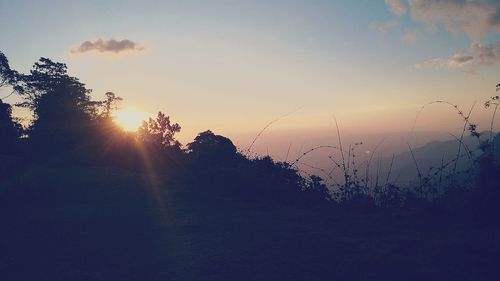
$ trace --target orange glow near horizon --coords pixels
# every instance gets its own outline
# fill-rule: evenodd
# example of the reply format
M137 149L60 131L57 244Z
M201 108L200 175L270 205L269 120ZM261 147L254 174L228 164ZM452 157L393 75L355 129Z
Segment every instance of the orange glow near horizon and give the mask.
M119 125L126 131L136 131L141 125L143 121L147 120L151 116L147 113L136 109L128 108L118 110L114 114L114 121Z

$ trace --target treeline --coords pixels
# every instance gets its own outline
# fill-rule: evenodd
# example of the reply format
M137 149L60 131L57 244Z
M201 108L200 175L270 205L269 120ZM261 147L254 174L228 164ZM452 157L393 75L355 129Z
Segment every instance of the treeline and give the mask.
M228 138L215 134L209 130L202 132L190 143L184 146L175 138L181 129L180 125L172 121L168 115L159 111L156 117L145 120L137 132L127 132L113 122L113 111L117 109L122 99L111 92L105 93L105 100L93 100L89 89L75 77L68 75L66 65L42 58L34 64L29 74L23 74L11 68L5 55L0 52L0 85L22 100L14 105L29 110L33 118L29 125L23 127L12 118L12 105L0 101L0 154L3 158L1 168L5 172L20 172L30 166L57 165L111 165L144 173L167 174L174 177L185 177L191 186L197 187L200 191L219 192L267 201L279 201L299 205L316 205L328 202L329 194L327 187L316 178L306 179L288 164L275 162L269 157L251 158L244 156Z
M182 127L171 120L169 116L159 111L155 118L146 119L137 132L126 132L113 122L113 114L123 99L111 92L105 93L105 100L95 100L91 98L92 91L76 78L67 74L67 65L42 58L34 64L29 74L24 74L12 69L6 56L0 52L0 86L8 96L17 96L20 101L13 105L5 103L0 99L0 175L42 165L111 165L125 169L147 173L167 175L180 178L191 188L202 194L222 194L236 198L269 203L281 202L298 206L352 206L356 208L419 206L434 204L457 206L495 206L500 198L500 171L495 152L495 139L492 129L489 137L481 141L482 156L475 160L474 181L472 185L465 186L454 180L447 181L447 185L437 195L428 193L437 187L419 171L420 184L411 189L404 189L388 182L374 185L369 183L367 170L365 179L355 164L350 148L345 153L352 156L352 164L350 159L334 162L336 167L343 172L344 181L329 187L321 177L312 175L307 177L297 169L296 163L278 162L269 157L251 157L237 149L230 139L216 134L209 130L202 132L190 143L182 145L176 138ZM12 118L12 106L27 109L32 115L31 122L24 126ZM464 131L480 138L475 126L466 117ZM493 97L484 105L496 109L499 104L499 97ZM344 149L340 146L340 152L344 153Z

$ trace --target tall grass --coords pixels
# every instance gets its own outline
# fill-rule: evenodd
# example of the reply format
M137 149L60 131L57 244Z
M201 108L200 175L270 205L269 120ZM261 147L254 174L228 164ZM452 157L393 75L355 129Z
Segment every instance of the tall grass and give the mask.
M300 107L292 111L286 113L271 121L264 126L257 134L253 139L249 146L247 148L244 153L245 156L249 157L251 156L251 152L253 147L257 141L268 128L275 123L295 113L301 109L303 107Z
M371 197L377 204L401 205L405 197L414 196L422 200L435 200L441 195L449 192L449 189L457 189L469 187L477 169L478 151L470 147L464 141L468 133L477 139L481 145L480 134L476 131L477 125L471 119L476 103L471 106L467 111L462 110L458 105L444 100L437 100L424 105L417 114L411 129L411 135L413 135L419 117L427 106L438 104L443 104L452 108L459 117L462 123L461 130L458 135L450 134L457 143L457 152L446 162L446 155L442 154L440 166L432 167L426 172L422 169L413 148L408 143L408 151L416 171L417 183L406 187L396 184L397 180L392 175L395 168L395 154L392 155L384 176L380 176L382 168L380 157L374 172L373 167L375 154L384 141L384 139L374 147L368 159L359 164L357 158L356 149L362 142L346 145L343 141L338 121L334 119L337 136L337 146L330 146L326 145L314 147L301 154L291 165L308 167L320 172L331 182L330 187L337 201L348 201L358 197ZM330 149L336 152L328 156L332 164L329 172L324 168L319 168L301 161L305 156L318 150ZM494 108L490 124L489 137L487 141L492 150L494 122L500 98L497 95L484 104L486 108L490 107ZM462 171L458 164L462 161L467 161L468 165ZM332 174L334 170L338 172L342 181L338 181ZM364 167L364 177L360 177L359 170ZM385 176L385 180L380 179Z
M397 167L396 157L393 153L390 161L383 164L379 153L377 163L377 153L385 141L385 138L374 146L367 159L360 161L357 152L358 147L362 146L363 142L357 142L353 144L345 144L338 120L334 118L337 145L323 145L312 147L302 153L302 146L296 158L289 160L292 146L292 141L289 145L283 163L290 167L311 178L317 173L328 183L332 198L342 202L351 201L357 198L370 198L374 202L381 205L401 206L409 198L417 198L421 200L432 201L447 193L451 190L470 187L471 180L478 168L479 156L484 153L494 154L494 124L497 111L500 104L500 96L494 96L484 103L485 108L494 108L490 122L489 135L487 141L481 140L481 134L477 132L477 125L471 120L477 103L473 103L469 110L464 110L456 104L445 100L436 100L423 105L417 113L410 130L410 137L414 134L419 119L427 107L434 105L444 105L452 109L455 114L460 118L461 125L459 135L449 134L457 143L457 149L454 155L442 155L440 163L434 167L429 167L427 171L421 165L413 147L408 143L408 153L414 166L416 174L416 182L410 182L406 185L398 184L400 175L392 176ZM303 160L309 155L319 151L330 151L327 156L331 164L331 167L319 167ZM256 142L269 127L280 120L296 112L299 108L283 115L266 124L257 134L245 151L244 155L249 157ZM464 141L468 133L477 139L480 151L471 147ZM465 169L458 165L463 161L467 161ZM495 90L500 91L500 83Z

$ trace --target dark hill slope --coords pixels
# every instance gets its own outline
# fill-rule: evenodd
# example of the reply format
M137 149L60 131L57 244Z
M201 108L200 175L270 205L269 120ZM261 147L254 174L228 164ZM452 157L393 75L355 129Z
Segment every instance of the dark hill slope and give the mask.
M296 208L280 204L272 205L226 197L221 193L200 192L182 180L164 174L135 172L102 167L45 167L3 178L0 195L0 280L267 280L499 280L497 263L500 258L500 228L490 226L486 228L465 217L451 219L439 209L425 213L414 211L355 211L332 207L310 208Z

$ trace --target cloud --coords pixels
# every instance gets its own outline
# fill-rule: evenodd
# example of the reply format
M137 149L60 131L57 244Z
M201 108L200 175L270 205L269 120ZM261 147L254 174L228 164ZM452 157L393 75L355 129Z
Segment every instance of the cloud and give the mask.
M402 15L406 14L406 7L402 0L385 0L386 5L389 7L392 12L393 13L398 16L404 16Z
M394 20L389 20L391 21L379 22L374 22L370 24L370 29L375 30L381 33L387 33L392 30L398 27L399 26L399 22Z
M458 69L462 69L469 72L475 72L479 67L490 66L500 64L500 41L490 44L473 43L469 49L455 54L448 58L435 58L415 65L416 68L421 69L429 68L440 69L447 68Z
M418 31L414 30L413 31L409 31L405 33L401 39L402 42L406 44L412 45L417 43L421 35L422 34Z
M494 25L496 24L500 24L500 7L497 7L497 9L495 13L494 13L490 19L490 23Z
M453 33L464 33L473 39L478 39L492 32L500 32L500 1L496 0L409 0L410 11L411 17L415 20L425 23L429 30L435 30L439 25L443 25L447 30Z
M89 41L85 41L76 48L71 49L71 53L83 53L93 51L118 53L128 51L142 51L144 48L138 45L137 43L127 39L119 40L111 39L107 40L99 39L93 42Z

